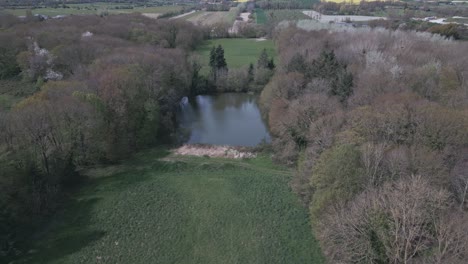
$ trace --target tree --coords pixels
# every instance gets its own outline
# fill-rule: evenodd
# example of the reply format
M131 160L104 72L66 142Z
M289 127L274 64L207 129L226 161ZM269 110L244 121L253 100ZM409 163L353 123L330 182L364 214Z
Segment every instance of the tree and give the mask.
M320 219L320 215L328 208L337 204L351 200L354 196L362 190L364 185L363 167L361 161L361 155L359 149L351 145L343 145L334 147L322 153L315 166L311 179L311 184L313 191L313 196L310 208L312 219Z
M274 60L272 57L269 61L267 66L270 70L274 70L276 66L274 62Z
M263 49L258 59L257 64L257 68L268 68L269 60L268 53L267 55L266 49Z
M309 69L309 67L303 55L299 53L295 53L287 65L286 68L288 72L296 72L301 73L304 75L306 75Z
M310 67L310 72L306 75L310 78L322 78L328 80L331 84L331 90L329 91L330 95L338 97L341 102L344 102L353 92L352 88L353 84L353 77L351 73L347 72L347 68L346 64L339 62L336 57L334 51L329 51L323 50L319 58L313 61Z
M218 69L222 69L227 67L227 65L224 54L224 50L222 46L220 45L216 48L216 53L215 51L216 57L216 68Z
M388 183L381 187L367 190L346 205L337 207L320 220L319 228L316 229L319 235L325 253L333 262L342 263L353 263L357 262L370 263L413 263L413 261L434 258L440 260L433 263L456 263L465 257L463 252L468 239L467 232L463 229L463 225L457 221L448 221L446 214L450 209L450 196L447 191L433 187L420 176L414 176L408 179L399 180L394 183ZM446 257L454 257L455 262L444 262Z
M224 50L220 44L217 48L213 47L210 53L210 59L209 63L211 68L211 72L213 77L214 82L216 82L217 81L219 76L222 75L226 75L228 70L227 65L224 54Z
M248 82L251 83L254 81L254 67L252 63L249 64L248 73Z
M460 33L458 32L458 28L457 24L453 23L449 23L451 24L439 25L437 25L432 27L428 29L428 31L435 34L439 34L444 36L448 38L459 39L460 37Z

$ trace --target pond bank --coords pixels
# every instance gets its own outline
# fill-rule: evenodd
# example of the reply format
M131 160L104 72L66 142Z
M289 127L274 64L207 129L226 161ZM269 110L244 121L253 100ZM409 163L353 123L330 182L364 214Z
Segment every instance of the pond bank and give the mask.
M174 154L179 155L196 156L203 157L201 156L216 157L229 158L233 159L254 158L257 156L253 151L248 151L253 148L243 147L239 147L216 145L194 144L185 144L180 147L172 151Z

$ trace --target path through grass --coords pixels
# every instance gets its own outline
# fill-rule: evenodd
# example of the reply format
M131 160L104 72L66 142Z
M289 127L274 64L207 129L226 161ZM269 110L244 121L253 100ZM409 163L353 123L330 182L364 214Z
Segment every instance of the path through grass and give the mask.
M31 246L33 253L26 259L22 259L19 263L198 263L202 264L257 263L323 263L319 248L311 233L306 209L300 205L297 198L288 188L289 172L281 167L273 165L269 157L263 156L248 161L205 158L165 156L161 151L153 150L142 153L121 165L105 167L88 171L91 180L67 205L67 209L58 215L43 234L38 235Z

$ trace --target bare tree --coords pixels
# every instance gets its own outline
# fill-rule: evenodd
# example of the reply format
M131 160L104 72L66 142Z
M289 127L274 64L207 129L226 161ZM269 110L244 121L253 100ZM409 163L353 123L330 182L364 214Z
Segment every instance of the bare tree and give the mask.
M424 260L427 263L441 264L450 263L456 264L459 263L466 263L466 259L468 252L468 230L465 225L468 221L468 216L466 213L462 212L451 211L444 214L439 217L437 217L434 223L434 254Z
M361 158L364 166L365 172L371 186L376 186L382 182L382 178L384 174L383 167L383 162L385 151L387 147L387 143L374 144L372 143L367 143L362 146L361 154L362 152Z
M428 181L419 176L414 176L408 179L399 180L394 183L387 183L383 187L369 189L345 206L329 210L325 217L321 220L317 232L325 253L334 263L379 263L383 262L394 263L410 263L424 253L434 251L438 244L439 239L441 244L441 260L450 251L460 251L460 245L464 240L464 235L459 230L455 221L452 227L446 227L442 216L450 206L448 192L432 187ZM456 242L450 241L445 233L450 232L461 235ZM434 234L434 223L438 224L437 231L441 234Z
M459 203L460 210L464 210L466 206L466 201L468 197L468 151L464 151L467 153L461 155L461 159L455 166L452 171L451 176L451 182L452 188L456 198Z

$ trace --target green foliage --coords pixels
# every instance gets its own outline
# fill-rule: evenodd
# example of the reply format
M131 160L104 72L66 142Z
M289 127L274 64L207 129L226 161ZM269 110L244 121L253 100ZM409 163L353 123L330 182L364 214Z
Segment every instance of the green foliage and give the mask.
M138 150L149 147L157 143L170 142L174 129L174 105L189 92L192 70L187 62L186 51L191 49L202 38L194 26L182 21L150 20L139 15L101 17L89 16L85 20L73 16L41 23L30 22L26 28L19 22L0 32L0 71L10 68L3 63L16 64L21 68L23 79L10 77L10 71L5 71L9 80L0 80L0 233L0 254L16 254L17 243L28 239L32 232L28 226L41 228L42 220L52 215L70 190L77 187L82 178L78 171L78 167L120 160ZM53 81L49 76L53 71L63 73L64 81ZM90 29L92 37L80 37L84 28ZM75 81L66 80L73 74Z
M248 73L248 80L250 84L254 79L254 67L252 63L249 64Z
M257 68L269 68L269 64L270 62L266 49L263 49L258 59L257 64Z
M327 207L334 204L348 201L363 188L364 173L360 158L360 152L358 148L352 145L341 145L330 149L321 154L313 171L311 179L311 185L314 191L310 208L312 219L318 219L323 211Z
M458 25L454 23L450 23L450 24L441 25L437 25L429 28L428 30L429 32L442 35L448 38L459 39L460 39L460 35L458 27Z
M347 71L347 65L338 61L333 51L323 50L318 58L309 63L301 53L297 53L292 57L287 65L288 72L298 72L302 74L306 77L306 81L309 81L314 78L324 79L330 83L330 87L329 94L333 96L337 96L341 102L345 102L347 98L353 94L353 77L351 73Z
M287 65L286 68L288 72L298 72L304 74L302 75L306 75L307 74L309 70L309 66L308 66L306 61L303 55L299 53L295 53Z
M72 199L49 225L40 240L32 240L28 246L38 250L18 260L22 263L65 263L78 261L95 262L97 258L107 262L140 263L240 263L324 263L319 247L311 233L307 213L288 188L289 172L282 167L274 164L267 155L248 160L231 160L215 158L177 157L165 157L166 162L160 160L163 156L160 150L151 150L140 153L124 164L93 169L86 172L92 179Z
M212 67L212 69L221 69L227 67L226 58L225 60L224 54L224 50L222 46L220 45L217 46L219 47L215 47L213 46L212 50L210 52L210 67Z
M15 51L7 48L1 47L0 48L0 79L4 79L16 76L20 73L20 68L17 62L16 61L16 56Z
M224 50L221 45L217 45L219 46L215 48L214 45L210 53L210 59L211 75L215 83L218 79L218 76L223 77L227 72L227 65L226 60L224 56Z

